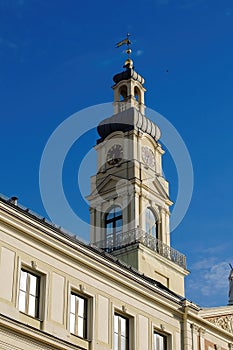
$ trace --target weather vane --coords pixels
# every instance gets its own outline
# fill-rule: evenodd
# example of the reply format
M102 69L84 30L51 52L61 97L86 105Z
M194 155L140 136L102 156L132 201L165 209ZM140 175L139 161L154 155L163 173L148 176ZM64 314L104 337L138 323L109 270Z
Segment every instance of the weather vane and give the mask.
M134 69L134 67L132 59L130 57L132 51L131 48L130 49L132 43L131 42L129 39L130 35L131 34L127 33L127 37L121 41L116 44L116 48L121 47L123 45L127 45L127 48L125 52L127 53L128 57L123 67L129 69Z
M116 44L116 48L121 47L123 45L127 45L126 53L128 54L128 60L130 57L130 55L132 51L131 48L130 49L132 43L131 42L129 39L130 35L130 33L127 33L127 37L121 41Z

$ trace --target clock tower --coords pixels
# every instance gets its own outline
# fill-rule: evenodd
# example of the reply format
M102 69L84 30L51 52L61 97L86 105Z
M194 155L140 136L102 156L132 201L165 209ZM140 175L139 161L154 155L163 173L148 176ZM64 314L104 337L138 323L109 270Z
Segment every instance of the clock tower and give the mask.
M147 276L154 279L180 295L184 295L184 276L188 274L186 269L185 256L178 252L170 246L170 207L173 203L169 197L169 188L167 180L163 177L162 166L162 158L164 151L159 141L161 133L159 127L145 116L144 92L145 94L144 78L134 70L133 63L129 56L125 63L124 70L113 77L114 103L113 101L114 114L101 122L98 126L99 139L95 147L98 159L96 175L91 178L91 194L87 197L90 203L90 222L91 228L90 239L92 244L110 253Z

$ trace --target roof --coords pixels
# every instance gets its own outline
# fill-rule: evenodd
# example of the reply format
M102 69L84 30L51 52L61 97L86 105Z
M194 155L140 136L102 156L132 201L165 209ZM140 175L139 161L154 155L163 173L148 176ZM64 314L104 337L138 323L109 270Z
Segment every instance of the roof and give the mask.
M146 133L152 137L156 142L160 138L161 134L159 127L137 109L132 107L123 111L101 121L97 128L98 132L102 139L104 139L113 132L118 131L124 131L122 132L133 130L139 130Z
M122 72L115 75L114 74L113 80L116 84L123 80L127 80L131 78L137 81L143 85L144 83L144 78L131 68L127 68L124 72L123 70Z
M77 248L81 246L86 249L93 252L99 256L103 257L104 259L113 264L118 266L127 271L130 272L132 278L135 277L139 278L142 282L144 281L148 283L152 286L157 288L162 292L164 292L173 299L175 298L177 302L182 302L187 299L175 293L161 283L151 278L144 275L134 268L128 265L111 254L107 253L102 249L97 247L93 244L88 244L84 242L77 238L77 236L67 231L61 227L56 225L52 223L47 219L35 213L29 209L17 203L13 203L12 198L8 198L1 194L0 195L0 202L22 214L26 217L28 217L38 222L42 225L50 229L54 230L58 235L67 240L67 245L69 241L76 244Z

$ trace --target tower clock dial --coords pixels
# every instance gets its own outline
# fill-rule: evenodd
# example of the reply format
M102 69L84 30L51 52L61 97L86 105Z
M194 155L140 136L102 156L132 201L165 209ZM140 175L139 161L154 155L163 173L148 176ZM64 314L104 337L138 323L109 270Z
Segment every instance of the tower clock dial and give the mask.
M149 147L145 146L143 146L142 149L142 159L146 165L152 168L154 167L155 163L155 157L153 152Z
M107 155L107 162L111 165L117 164L118 163L122 160L123 156L123 149L121 145L117 144L115 144L108 150Z

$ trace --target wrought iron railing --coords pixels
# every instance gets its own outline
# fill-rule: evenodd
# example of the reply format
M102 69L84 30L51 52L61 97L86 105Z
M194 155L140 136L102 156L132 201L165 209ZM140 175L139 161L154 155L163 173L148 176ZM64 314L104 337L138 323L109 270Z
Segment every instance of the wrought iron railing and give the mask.
M165 258L175 263L181 267L186 269L186 257L182 254L173 248L165 244L159 240L155 237L147 233L143 229L137 228L132 230L124 232L118 232L114 235L108 235L105 240L100 241L93 243L98 247L103 249L107 252L110 253L125 246L135 243L140 243L152 250L156 252Z

